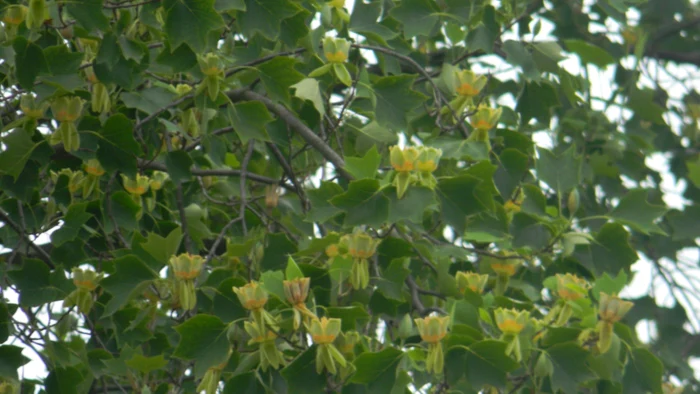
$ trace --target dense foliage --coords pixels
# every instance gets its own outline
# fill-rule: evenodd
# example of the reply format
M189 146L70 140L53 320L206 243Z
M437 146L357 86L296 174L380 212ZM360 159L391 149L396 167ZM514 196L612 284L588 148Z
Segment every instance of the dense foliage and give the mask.
M692 89L700 74L700 8L688 0L507 1L419 0L328 0L2 0L0 71L3 92L0 161L0 282L0 393L98 393L327 393L692 393L700 390L688 361L700 353L691 306L700 293L693 290L693 264L682 263L681 253L696 252L700 235L700 95ZM653 294L628 301L617 296L632 280L631 266L643 257L677 301L659 306ZM661 183L666 176L685 184L679 210L666 208ZM30 357L42 361L45 371L22 371ZM649 156L670 163L665 173L657 172ZM638 339L636 327L643 321L655 328ZM610 95L601 98L594 86L608 82ZM689 285L677 283L678 269L686 273ZM50 243L40 244L35 237L50 232ZM610 82L593 75L614 75Z

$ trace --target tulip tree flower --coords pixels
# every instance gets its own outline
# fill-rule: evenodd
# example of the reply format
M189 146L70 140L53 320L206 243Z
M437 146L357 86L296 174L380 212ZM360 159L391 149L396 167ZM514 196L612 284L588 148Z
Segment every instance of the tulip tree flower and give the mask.
M337 77L340 82L347 86L352 86L352 78L347 69L345 63L348 59L351 43L345 39L326 36L323 40L323 53L327 63L309 73L309 77L315 78L326 74L332 70L333 74Z
M63 142L64 149L68 152L74 152L80 147L80 138L75 123L81 114L84 102L83 100L76 96L69 97L63 96L54 100L51 105L51 110L54 117L59 123L59 127L52 134L50 140L51 145L56 145Z
M368 286L370 277L369 270L369 263L368 259L372 257L376 252L376 250L381 241L373 238L370 235L363 232L355 232L347 237L348 253L353 259L353 265L351 271L350 281L354 289L363 289Z
M506 350L507 355L513 355L517 361L522 361L522 353L519 335L525 328L528 322L529 316L529 311L520 311L513 309L498 308L494 312L497 326L503 334L501 339L508 343Z
M196 292L194 283L201 271L204 261L204 257L197 255L186 254L176 256L172 256L169 261L170 268L175 279L176 293L178 299L183 310L187 311L192 310L196 307Z
M64 307L77 306L79 311L84 314L89 313L92 308L94 301L93 293L97 288L104 275L91 270L85 270L78 268L73 268L72 272L73 278L73 282L76 287L64 300Z
M468 272L458 271L455 276L457 286L460 292L464 293L466 289L470 289L473 292L477 294L482 294L486 285L488 281L489 276L485 274L483 275L472 272Z
M320 319L317 318L310 321L306 326L307 330L311 336L313 341L317 345L316 362L316 372L321 373L324 369L334 376L338 372L336 362L342 367L347 366L347 361L337 348L332 344L340 333L341 327L341 319L335 318L329 318L323 317Z
M213 53L207 53L206 55L197 57L198 65L199 63L200 70L205 77L197 90L198 93L206 89L211 100L216 100L219 94L220 89L220 85L225 76L223 63L220 57Z
M267 325L277 326L277 322L264 308L268 300L268 294L262 286L258 282L253 281L241 287L233 287L233 291L237 296L242 306L250 311L254 321L258 326L259 331L264 332L266 324Z
M428 317L414 319L419 333L422 340L428 344L428 353L426 359L426 371L429 373L440 374L444 368L444 354L441 341L446 336L450 322L450 316L445 316L441 317L435 316L426 316Z
M615 294L611 295L601 292L599 302L599 315L600 319L596 327L599 337L597 344L598 350L602 353L606 353L610 348L612 341L614 324L622 319L634 305L632 302L622 300Z

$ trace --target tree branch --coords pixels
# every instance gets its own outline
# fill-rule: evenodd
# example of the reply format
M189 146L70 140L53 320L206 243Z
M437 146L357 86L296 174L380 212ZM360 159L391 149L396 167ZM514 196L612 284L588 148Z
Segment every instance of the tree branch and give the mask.
M41 260L45 262L51 269L55 268L50 256L46 251L34 243L28 236L25 232L21 230L20 226L15 223L10 217L1 210L0 211L0 219L16 232L31 248L37 252Z
M234 101L258 101L264 104L270 111L276 115L286 123L309 144L313 147L325 158L334 165L337 173L344 178L350 180L355 178L344 169L345 164L343 158L339 155L328 145L312 130L285 107L276 103L264 96L247 89L238 89L227 93L228 97Z

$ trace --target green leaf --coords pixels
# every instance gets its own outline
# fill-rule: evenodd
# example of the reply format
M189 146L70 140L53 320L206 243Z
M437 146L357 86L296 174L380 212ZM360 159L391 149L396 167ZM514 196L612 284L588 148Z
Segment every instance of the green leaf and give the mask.
M585 361L590 353L574 343L560 343L551 347L546 350L554 367L553 373L551 377L552 388L555 392L559 390L565 393L571 393L578 392L578 388L580 384L594 377Z
M635 348L630 353L630 357L625 367L623 379L623 393L626 394L652 392L650 393L659 394L663 393L662 386L662 379L664 368L662 362L653 355L649 350L641 348Z
M180 339L174 351L173 356L186 360L195 360L195 376L202 376L207 369L218 365L227 360L230 346L227 337L227 325L222 322L218 317L204 314L198 314L174 328L180 335Z
M615 58L609 53L602 48L585 41L574 39L563 40L567 50L571 52L576 53L584 64L593 64L602 69L603 69L608 65L615 63Z
M663 216L668 209L664 206L654 205L647 203L647 197L648 191L643 189L630 190L612 211L609 215L616 221L629 226L645 234L654 233L666 235L664 231L654 223L659 217Z
M588 245L577 245L573 256L585 267L591 271L594 275L599 276L606 272L616 276L622 270L629 271L631 265L638 260L637 252L631 246L629 242L630 235L624 227L617 223L606 223L595 236L595 241Z
M506 383L506 374L516 369L519 365L513 360L505 355L506 343L499 341L489 339L474 343L467 348L455 348L449 351L451 353L455 352L462 355L467 378L468 382L474 387L480 387L486 384L499 388L504 388ZM447 363L445 368L450 369L451 363Z
M300 278L303 278L304 276L301 270L294 260L291 256L289 256L287 261L287 265L285 273L285 277L288 281L289 280Z
M322 96L318 80L311 78L306 78L295 84L290 86L290 87L295 89L295 97L305 100L311 101L321 117L325 114L325 107L324 100Z
M349 25L349 30L378 42L383 45L388 46L387 41L397 36L397 32L378 22L382 7L380 2L365 3L363 2L356 2L354 6Z
M685 162L688 169L688 179L692 182L695 187L700 188L700 156L697 156L694 161L688 160Z
M437 192L441 205L441 212L444 221L455 229L460 234L464 233L467 217L485 211L489 205L493 203L493 198L490 194L479 188L482 182L479 178L469 175L463 175L455 177L448 177L439 179Z
M214 0L163 0L163 6L166 13L165 20L164 30L168 38L171 48L178 48L180 44L185 43L191 47L195 52L203 52L208 46L208 38L210 31L224 27L224 22L221 16L214 8Z
M168 362L163 355L159 355L151 357L146 357L142 355L137 353L130 359L125 362L127 366L134 369L138 371L146 374L152 371L158 370L166 366Z
M561 196L580 184L581 178L582 158L576 155L576 150L574 145L558 155L544 148L539 148L537 150L539 157L536 164L536 169L538 178L546 183Z
M523 124L527 124L531 119L535 118L544 123L548 123L550 119L553 108L560 106L560 102L557 91L553 84L547 81L542 81L538 82L532 81L526 83L522 92L519 97L515 110L521 114Z
M356 368L356 373L350 378L350 382L367 385L370 392L388 393L393 388L396 376L396 369L404 354L402 351L393 347L388 347L379 352L365 352L360 354L353 363Z
M269 40L275 41L280 36L280 26L282 21L299 13L302 9L296 4L288 0L245 0L246 11L243 17L236 19L240 30L248 37L253 37L256 32Z
M109 27L109 19L103 14L103 0L81 0L77 1L70 1L65 4L67 10L74 19L84 28L89 32L94 32L95 30L104 31Z
M513 237L513 246L518 247L527 247L533 250L540 250L547 247L552 237L551 231L535 216L522 212L518 212L513 217L510 227L510 232Z
M76 74L82 62L84 55L79 52L70 52L67 46L63 45L57 45L44 48L43 52L45 57L49 72L54 75L59 75Z
M18 380L18 372L19 368L28 363L30 359L21 354L23 350L21 347L10 345L2 345L0 348L0 377Z
M617 276L613 278L606 273L603 273L602 277L597 278L593 286L591 291L595 299L599 299L600 292L603 292L609 295L614 294L619 294L622 290L628 283L628 276L624 271L620 271Z
M30 307L40 306L47 303L61 299L65 294L52 279L51 273L48 266L42 260L32 259L26 259L20 270L10 270L6 272L19 291L19 305Z
M396 189L392 187L384 189L384 194L389 200L389 210L388 223L398 223L403 220L407 220L416 223L422 223L425 211L431 207L436 207L438 204L435 192L425 187L411 186L400 200L398 199Z
M86 203L73 204L69 207L68 211L63 219L65 223L51 235L51 241L55 246L59 246L68 241L72 241L77 237L83 226L93 215L86 212L89 203L85 202Z
M404 130L407 126L407 116L427 98L424 95L411 89L416 76L406 75L401 75L397 76L390 76L377 79L372 86L376 98L375 113L375 117L378 123L385 127L396 130Z
M47 393L55 393L78 394L80 393L79 386L85 377L74 367L59 368L52 369L46 379L45 385Z
M4 150L0 152L0 174L6 174L12 176L16 181L18 177L23 171L28 160L37 146L31 139L29 134L24 130L18 129L3 137L0 141L5 145Z
M17 306L16 304L9 305L4 301L0 303L0 344L6 342L12 332L14 334L14 330L12 316Z
M513 65L518 66L522 69L523 75L530 80L538 80L540 77L540 73L534 60L533 59L532 55L520 41L507 40L503 44L503 50L507 56L507 62Z
M188 181L192 178L191 168L194 164L192 159L186 151L182 150L174 150L166 154L165 161L167 171L171 179L176 183Z
M389 201L380 191L379 181L372 179L364 179L350 182L347 192L336 196L329 200L332 205L346 212L344 225L348 227L363 224L373 226L380 226L388 220L389 206Z
M345 169L351 174L358 179L374 179L377 175L378 170L381 162L381 157L377 150L376 145L373 145L371 149L367 151L364 157L349 157L345 158Z
M163 265L168 264L170 257L176 254L178 250L183 237L182 230L180 227L175 227L165 238L155 233L148 233L147 237L147 241L140 246Z
M285 103L289 103L291 99L289 89L304 80L304 75L297 71L294 66L299 62L292 57L286 57L280 56L266 62L257 67L260 72L260 77L266 89L268 94L272 99Z
M646 88L647 89L632 89L628 96L627 106L637 115L642 119L658 124L665 124L663 117L666 108L662 107L656 103L656 93L654 90Z
M440 18L434 2L427 0L402 0L399 6L395 7L390 11L390 15L403 24L404 36L408 38L419 36L429 36Z
M103 317L111 316L131 299L142 291L142 286L154 279L157 278L157 274L150 269L139 259L133 255L127 255L112 261L116 271L100 282L101 286L112 295L111 300L105 305Z
M326 377L322 374L316 373L316 352L317 346L314 345L303 352L299 355L288 365L280 372L287 384L288 392L291 393L322 394L326 393Z
M675 241L686 240L692 240L700 237L700 226L697 225L697 218L700 217L700 205L692 205L690 206L685 206L683 211L671 211L665 216L673 230L673 235L672 239Z
M46 62L42 48L22 37L18 37L13 41L12 46L15 52L15 72L18 80L21 87L29 91L34 90L34 81L41 71L47 70Z
M242 393L249 394L268 394L255 371L248 372L239 374L234 376L225 383L223 394L238 394Z
M117 226L132 230L138 228L138 221L136 217L139 212L143 208L136 202L135 202L131 195L124 191L120 190L112 194L110 198L111 202L111 215L116 223ZM108 222L107 227L111 228L112 225L111 218L107 218Z
M133 129L131 121L124 114L116 114L108 119L101 131L100 135L107 141L122 150L137 155L143 155L141 148L134 138L133 135Z
M249 102L237 103L230 107L228 112L230 122L243 144L247 143L251 139L262 141L271 141L266 130L265 125L273 120L266 107L261 103L257 101L251 101Z
M285 266L285 262L289 256L297 252L297 244L291 240L283 233L272 233L267 235L267 243L265 246L263 259L260 263L263 270L282 270Z
M328 182L322 182L319 188L310 190L307 193L309 200L314 208L307 213L307 221L322 223L339 214L344 211L332 205L329 201L334 197L343 193L343 189L336 183Z

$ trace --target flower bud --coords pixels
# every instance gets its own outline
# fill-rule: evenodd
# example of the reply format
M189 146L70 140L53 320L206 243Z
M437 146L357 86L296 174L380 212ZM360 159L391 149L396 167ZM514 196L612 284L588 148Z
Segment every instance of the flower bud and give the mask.
M30 29L38 28L42 25L45 20L49 18L46 4L45 0L29 0L29 6L26 21L27 28Z
M349 332L339 333L341 334L337 337L339 350L346 356L354 356L354 349L357 343L359 343L361 336L357 331L347 331Z
M160 190L165 182L169 177L169 176L166 172L160 171L154 171L150 178L149 186L151 190L156 191Z
M60 122L75 122L81 114L84 102L79 96L63 96L54 100L51 106L52 113L55 119Z
M519 335L525 327L529 318L529 311L520 311L512 309L499 308L495 310L495 317L498 328L506 335Z
M98 82L93 84L92 88L91 103L91 108L93 112L100 113L105 113L109 111L111 107L111 104L109 92L107 88L103 83Z
M483 105L478 107L475 114L470 117L470 124L474 129L487 131L495 127L499 120L502 113L502 108L494 109Z
M392 146L390 149L390 160L391 164L395 171L400 172L409 172L414 170L415 166L415 162L418 156L418 150L412 147L407 148L403 149L398 146Z
M689 116L693 119L700 119L700 103L686 103L686 108Z
M91 65L86 67L83 70L85 74L86 79L91 83L94 84L98 83L99 81L95 75L93 67ZM88 63L84 63L83 65L90 64Z
M102 176L105 172L105 171L98 160L96 159L89 159L83 166L85 172L93 176L98 177Z
M197 138L200 134L200 125L197 119L197 115L194 108L189 109L181 112L180 117L181 122L180 126L189 136Z
M578 209L580 204L580 197L579 193L577 189L573 189L569 195L567 201L567 207L569 211L569 212L572 216Z
M338 8L336 9L340 9L344 8L345 4L345 0L330 0L327 4L331 7Z
M276 185L269 185L265 187L265 204L268 209L272 209L277 207L280 195L280 188Z
M458 86L454 89L458 95L470 98L478 95L485 86L487 82L487 78L483 75L478 75L470 70L460 70L456 72Z
M624 301L614 294L611 296L602 292L600 293L599 308L599 315L602 320L609 323L614 323L619 321L627 314L634 304L628 301Z
M587 291L590 285L586 280L575 275L568 273L564 275L558 274L556 275L557 283L557 291L560 298L569 301L574 301L587 296Z
M208 53L203 56L199 56L197 58L201 72L206 76L211 77L217 76L221 76L224 70L223 65L219 56L213 53Z
M68 174L69 178L68 189L71 194L75 194L83 185L85 178L83 171L73 171L75 172L69 170Z
M83 270L79 268L72 268L73 281L74 285L79 289L90 291L94 291L103 277L103 274L90 270Z
M7 7L2 20L5 24L9 25L16 26L20 24L25 21L27 14L27 7L22 5L13 4Z
M440 342L447 334L448 327L450 322L450 316L445 316L441 317L435 316L426 316L428 317L414 319L419 333L423 341L430 344L434 344Z
M326 58L329 63L343 63L347 61L350 47L350 42L344 39L340 38L335 38L327 36L323 41L323 48L324 54Z
M122 174L123 184L125 190L134 196L140 196L144 194L148 191L149 185L149 177L139 174L138 173L135 180L127 177L126 175Z
M351 257L358 259L368 259L374 255L379 244L380 244L381 240L372 238L371 236L363 232L356 232L348 237L348 252Z
M44 102L40 103L37 103L35 97L31 94L23 94L20 100L20 109L27 117L36 119L44 117L44 113L48 106L48 103Z
M293 305L304 304L308 295L310 283L310 278L306 277L289 280L284 280L283 283L285 295L288 301Z
M340 253L338 244L332 244L328 246L327 246L325 250L327 257L332 258L333 258L339 255Z
M437 169L440 158L442 154L442 150L430 147L422 147L417 151L419 152L417 157L415 160L415 167L418 171L432 173Z
M485 287L487 283L489 278L487 274L482 275L472 272L466 272L460 271L456 273L456 281L458 289L462 294L468 288L473 292L477 294L482 294Z
M13 383L14 382L7 381L3 381L5 382L0 382L0 394L18 394L20 393L18 385Z
M173 272L174 278L181 280L194 280L199 276L205 259L199 255L193 255L188 253L184 253L177 256L173 255L169 260L169 265Z
M320 319L317 318L310 321L306 326L307 330L312 337L314 343L318 345L331 344L339 334L341 329L341 319L337 318L331 318L323 317Z
M260 286L258 282L252 281L251 282L241 287L233 287L233 292L237 295L239 300L243 307L249 310L259 310L264 307L268 300L268 293Z

